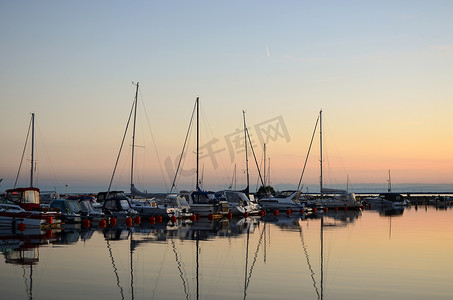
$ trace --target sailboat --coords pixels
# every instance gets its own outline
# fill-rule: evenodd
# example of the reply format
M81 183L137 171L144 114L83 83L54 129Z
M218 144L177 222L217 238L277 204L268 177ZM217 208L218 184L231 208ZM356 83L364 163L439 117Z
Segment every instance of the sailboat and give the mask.
M196 155L196 190L189 192L183 192L179 195L186 198L188 203L191 208L193 214L202 216L207 217L211 216L214 217L221 217L227 215L229 212L229 206L227 201L220 199L216 197L214 192L206 191L201 190L199 183L200 183L199 176L199 98L197 97L195 104L196 111L197 127L196 148L197 146Z
M320 197L314 201L321 204L323 206L329 208L360 209L362 205L360 201L356 200L355 193L350 193L346 190L339 189L325 188L323 184L323 155L322 132L322 110L320 110L319 115L319 120L320 128L319 132L320 136Z
M379 198L380 198L387 201L391 201L392 202L394 206L405 206L410 205L410 201L408 199L404 199L402 195L398 193L392 192L390 170L388 170L388 189L387 193L383 193L379 194Z
M250 194L249 189L249 175L247 139L247 130L245 116L245 111L243 111L244 138L246 170L247 185L244 190L223 190L215 193L218 198L225 199L228 203L230 207L230 212L234 215L242 215L247 212L250 215L256 215L260 213L261 208L259 204L252 200L253 195Z
M31 138L31 158L30 179L30 183L29 187L21 188L16 188L16 183L13 189L6 190L5 202L0 203L0 225L13 227L20 226L23 228L30 226L35 227L57 227L61 222L61 213L57 212L43 211L40 206L40 201L39 197L40 189L33 186L34 172L34 127L35 115L32 113L29 129L29 131L31 126L32 133Z
M113 214L122 216L139 214L144 217L159 216L170 218L168 210L164 207L160 207L156 202L151 199L154 195L141 192L135 186L133 181L134 177L134 164L136 119L139 87L139 82L133 84L136 86L134 102L130 113L126 128L116 162L115 166L107 192L98 193L97 198L98 202L103 203L103 211L108 214ZM131 198L127 197L123 191L112 191L110 190L124 141L132 114L133 114L132 145L131 170L130 177L130 184ZM139 196L142 198L149 198L145 201L139 201L133 200L134 196Z

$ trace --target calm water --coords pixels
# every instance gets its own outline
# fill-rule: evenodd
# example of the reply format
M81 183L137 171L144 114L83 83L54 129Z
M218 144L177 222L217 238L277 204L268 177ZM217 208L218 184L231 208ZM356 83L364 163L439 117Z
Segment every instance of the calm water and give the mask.
M429 206L419 206L389 215L370 210L359 212L329 212L323 217L304 219L285 216L210 222L206 220L197 221L193 224L172 226L143 224L132 228L94 229L68 228L61 232L25 232L21 235L14 235L8 229L1 232L0 246L3 256L0 265L1 299L78 299L82 298L107 299L406 299L453 299L453 209L442 210Z

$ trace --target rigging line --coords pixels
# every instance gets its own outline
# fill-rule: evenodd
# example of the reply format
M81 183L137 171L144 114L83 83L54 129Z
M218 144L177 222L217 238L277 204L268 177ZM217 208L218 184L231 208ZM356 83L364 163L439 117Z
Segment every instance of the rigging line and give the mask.
M17 184L17 183L21 168L24 156L26 150L27 144L29 137L29 135L32 123L32 119L30 119L30 121L28 129L27 134L23 151L19 167L16 178L14 186L15 189Z
M110 244L108 237L106 240L108 249L109 251L109 255L111 259L113 268L114 268L114 271L116 278L117 285L120 290L121 298L122 299L124 300L123 288L120 285L120 281L118 273L118 269L116 267L113 256L112 250Z
M44 139L44 135L42 134L38 123L35 118L35 122L40 139L38 140L42 141L43 148L48 160L51 171L55 181L56 186L60 186L52 163L50 159L50 156Z
M140 93L140 97L142 101L141 101L144 108L144 110L151 136L155 152L156 152L156 154L158 162L162 177L163 178L166 191L168 191L168 187L166 177L164 174L164 173L161 160L157 149L157 145L155 140L154 135L151 128L149 119L145 105L145 103L143 100L142 93Z
M135 99L132 105L128 120L126 126L125 130L121 144L116 161L114 168L109 185L107 193L107 198L110 191L113 180L116 170L120 156L124 143L127 134L128 126L129 126L133 111L135 104Z
M248 253L249 243L250 227L248 227L247 231L246 248L245 265L244 285L244 300L246 299L246 295L248 294L246 292L247 288L247 282L248 264Z
M182 279L184 291L186 295L186 299L189 300L190 298L190 292L188 291L188 287L185 276L183 271L183 267L179 259L178 254L176 249L176 245L173 239L173 237L171 237L172 248L175 255L175 260L176 258L177 265L180 275L181 281Z
M161 262L159 270L157 272L157 276L154 288L152 289L153 293L152 294L151 299L155 299L155 296L159 283L158 283L162 274L162 270L166 261L166 257L168 248L168 243L166 243L166 246L164 254L162 260L161 258Z
M316 281L314 277L315 274L312 267L310 262L308 253L307 248L305 244L303 234L302 227L299 228L300 234L300 236L302 244L303 249L306 257L307 263L313 283L318 299L320 299L320 296L319 291L316 285Z
M261 174L256 157L253 146L251 140L249 132L247 128L245 129L246 131L246 135L247 133L248 138L251 148L254 158L256 165L258 171L259 177L264 188L264 182L262 177ZM266 192L266 189L265 190Z
M312 145L316 132L317 127L319 120L319 115L318 117L315 126L310 143L309 147L304 164L302 172L300 178L297 190L299 190L302 188L301 185L301 184L305 170L309 156Z
M174 187L178 176L179 170L181 166L181 162L184 156L184 153L188 139L189 135L193 122L193 120L195 113L197 105L197 102L195 102L195 103L192 114L190 119L188 131L187 131L180 158L178 164L173 181L171 186L170 193L172 193Z
M259 249L261 245L264 236L264 240L266 237L265 233L266 229L266 228L265 225L261 233L258 243L255 253L253 261L251 265L249 274L248 274L245 290L247 290L248 286L249 286L252 274L255 264L257 260L258 252L259 254Z

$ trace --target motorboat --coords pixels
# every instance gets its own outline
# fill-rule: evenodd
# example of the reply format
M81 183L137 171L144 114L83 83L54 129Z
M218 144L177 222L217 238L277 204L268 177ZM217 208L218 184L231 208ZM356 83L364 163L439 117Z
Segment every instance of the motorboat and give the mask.
M387 192L388 193L383 193L379 194L379 198L381 198L385 200L390 201L392 202L394 206L406 206L410 205L410 201L407 199L406 199L400 194L399 193Z
M258 204L254 203L247 197L245 193L240 191L226 190L220 191L215 193L217 198L222 199L227 201L230 209L230 213L233 215L243 215L244 213L253 214L258 214L261 208Z
M367 206L376 207L393 207L395 206L393 202L382 197L377 196L373 197L374 196L371 196L363 198L363 203L367 205Z
M227 201L223 200L217 199L214 192L203 191L199 190L197 190L190 192L181 192L180 196L185 198L190 207L193 214L196 215L198 214L202 217L208 217L211 215L214 217L219 217L226 216L229 212L229 206Z
M282 210L292 209L294 211L300 211L300 209L306 209L305 204L300 202L299 197L302 191L296 190L285 190L272 197L266 197L259 200L259 205L264 209L269 211L277 209Z
M29 187L27 188L18 188L6 190L5 201L0 204L0 216L2 225L10 225L15 226L21 223L29 226L54 227L58 227L61 222L61 213L41 209L39 199L39 188Z
M49 205L50 209L52 210L56 210L60 212L62 216L62 220L66 223L79 223L82 221L81 210L82 212L81 207L78 201L77 200L65 199L54 199Z
M102 192L98 193L97 198L98 202L102 203L102 210L106 216L112 217L123 217L125 218L138 215L138 212L132 208L130 200L124 193L123 191L111 191L109 192Z

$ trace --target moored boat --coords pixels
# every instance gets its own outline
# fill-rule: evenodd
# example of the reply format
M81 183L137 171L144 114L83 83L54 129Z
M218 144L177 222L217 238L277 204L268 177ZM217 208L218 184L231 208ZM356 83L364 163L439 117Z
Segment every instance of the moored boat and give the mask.
M296 212L306 208L304 203L301 203L299 199L301 192L300 190L287 190L279 192L276 196L263 198L259 200L259 205L264 209L269 211L277 209L280 210L284 210L291 209Z

